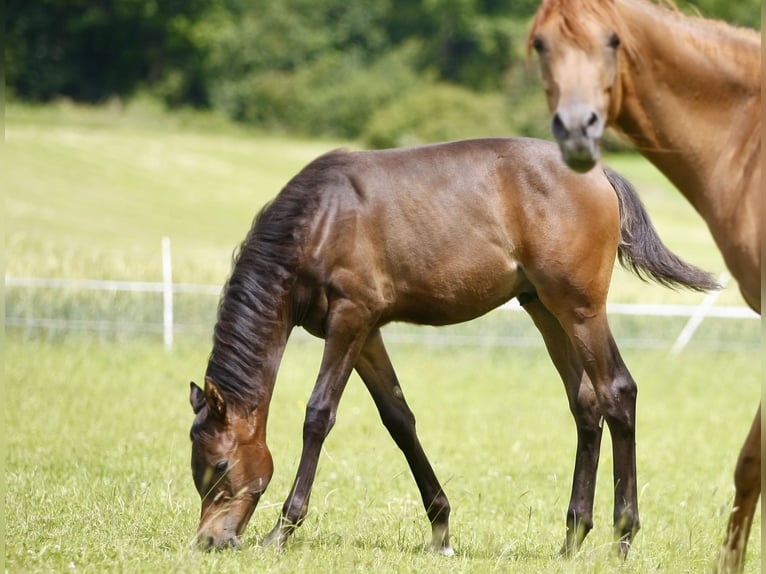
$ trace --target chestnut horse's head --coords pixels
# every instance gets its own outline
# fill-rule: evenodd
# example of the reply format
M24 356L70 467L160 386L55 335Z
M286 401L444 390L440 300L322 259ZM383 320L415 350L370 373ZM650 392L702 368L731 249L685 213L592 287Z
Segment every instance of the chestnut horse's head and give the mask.
M559 144L565 163L575 171L584 172L594 167L599 158L600 141L606 127L614 118L619 107L620 90L619 77L620 55L628 32L618 15L615 0L543 0L535 16L528 38L528 51L537 51L549 107L553 113L552 132Z
M265 440L267 407L257 408L249 413L245 413L226 402L215 382L206 377L204 391L192 382L190 398L195 417L191 430L192 449L191 464L194 482L202 500L201 517L197 537L197 544L203 548L239 547L239 539L269 482L273 472L273 461Z

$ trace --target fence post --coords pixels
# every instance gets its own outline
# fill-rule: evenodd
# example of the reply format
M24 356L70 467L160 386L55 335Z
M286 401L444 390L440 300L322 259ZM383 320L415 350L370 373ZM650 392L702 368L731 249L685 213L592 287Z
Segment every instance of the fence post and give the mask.
M708 293L700 305L695 310L689 319L676 340L671 349L671 354L678 355L685 347L705 317L708 311L713 305L732 276L725 272L719 276L718 281L721 286L721 289Z
M172 349L173 339L173 289L172 272L171 249L170 238L166 236L162 238L162 259L163 281L163 338L165 349Z

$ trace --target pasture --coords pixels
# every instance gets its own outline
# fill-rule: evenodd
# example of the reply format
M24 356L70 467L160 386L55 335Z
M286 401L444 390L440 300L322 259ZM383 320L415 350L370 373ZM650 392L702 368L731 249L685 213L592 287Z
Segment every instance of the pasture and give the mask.
M243 538L243 551L205 554L191 549L200 503L189 474L189 380L200 382L206 365L215 301L189 303L202 329L179 335L170 352L156 335L67 333L6 328L4 349L6 398L5 567L9 572L239 572L243 571L540 572L699 572L709 569L723 535L733 495L732 470L761 392L760 331L758 321L711 321L699 342L673 358L662 348L623 347L624 357L639 385L637 433L639 500L643 528L623 566L611 554L611 458L608 434L604 437L595 512L596 527L572 561L554 558L561 543L575 451L575 431L561 384L541 344L525 345L427 343L436 330L391 326L389 351L418 424L419 435L452 502L452 537L458 555L448 560L425 552L430 530L405 460L386 433L361 382L353 375L321 458L309 516L283 555L259 548L258 543L274 524L298 463L304 407L318 369L321 343L304 335L291 339L278 378L269 421L269 442L275 461L275 475ZM159 281L161 236L172 237L175 282L222 284L228 274L231 253L245 233L255 212L308 160L344 142L298 141L252 133L195 117L169 116L150 109L25 108L7 106L3 177L6 196L6 274L12 276ZM643 159L624 155L607 161L637 186L662 237L680 256L718 274L724 267L704 225L685 202ZM611 302L699 303L700 295L668 291L616 270ZM119 301L51 292L43 295L45 307L72 317L96 311L107 314ZM500 311L449 333L509 336ZM683 320L650 328L631 319L614 319L617 343L639 329L680 330ZM34 311L40 300L7 290L5 313ZM754 524L746 571L759 572L761 522ZM536 332L523 314L514 313L512 337L534 339ZM734 287L720 296L721 305L742 305ZM722 343L736 336L747 343L729 348ZM142 312L125 303L126 315Z

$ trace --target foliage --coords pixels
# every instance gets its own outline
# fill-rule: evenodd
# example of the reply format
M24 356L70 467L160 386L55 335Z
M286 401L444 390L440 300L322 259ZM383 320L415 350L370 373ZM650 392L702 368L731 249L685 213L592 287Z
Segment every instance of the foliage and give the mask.
M506 135L511 132L504 101L500 93L481 94L449 84L426 83L376 111L368 123L364 136L365 145L374 148L395 147L458 139L462 137L485 137Z
M720 19L738 25L761 30L761 10L762 2L759 0L685 0L678 5L692 13L696 12L706 17Z
M428 93L444 93L446 84L477 93L476 102L495 100L504 93L515 114L507 133L548 136L540 111L540 90L526 70L524 43L529 20L539 0L385 0L281 0L277 2L265 0L117 0L108 3L83 0L10 0L6 12L6 80L11 96L29 101L49 101L61 96L91 103L148 91L170 106L211 106L237 121L293 133L352 138L380 130L379 114L404 115L390 111ZM707 16L722 18L760 28L759 1L691 0L679 4L684 10L691 3ZM457 108L445 113L455 119L465 108L465 97L452 98ZM472 133L453 129L448 132L460 138ZM524 79L510 86L508 77Z
M195 24L206 12L207 0L123 0L115 2L92 2L88 0L8 0L5 13L6 47L6 82L17 97L37 101L46 101L61 95L84 101L101 101L109 97L131 95L140 85L150 85L169 102L205 103L204 50L195 34Z

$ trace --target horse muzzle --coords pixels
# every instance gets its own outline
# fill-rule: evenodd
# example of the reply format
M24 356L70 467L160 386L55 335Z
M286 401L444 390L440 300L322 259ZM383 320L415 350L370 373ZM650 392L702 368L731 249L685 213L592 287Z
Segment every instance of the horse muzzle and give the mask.
M559 108L554 115L551 126L552 132L559 145L564 162L573 170L581 173L585 173L594 167L600 158L600 144L604 128L604 124L600 117L593 109L580 105L564 108Z
M239 538L244 531L256 507L261 493L249 493L249 494L227 502L219 507L208 507L202 517L196 538L196 546L202 550L222 550L228 548L239 550L241 546Z
M201 550L223 550L229 548L237 550L241 549L241 544L237 536L233 534L217 537L211 533L203 532L199 532L197 536L196 543L197 547Z

